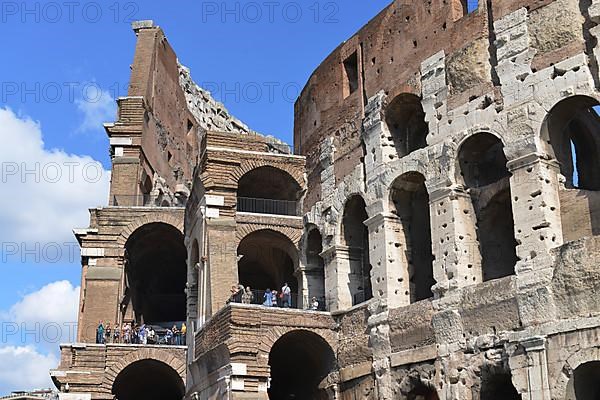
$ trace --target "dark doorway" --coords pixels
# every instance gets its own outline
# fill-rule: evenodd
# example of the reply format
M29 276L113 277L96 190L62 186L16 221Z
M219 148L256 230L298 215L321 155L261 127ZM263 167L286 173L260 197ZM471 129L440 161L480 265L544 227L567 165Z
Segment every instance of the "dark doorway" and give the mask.
M269 399L274 400L326 400L327 396L324 390L319 388L319 384L334 368L336 363L334 352L325 340L312 332L299 330L288 333L281 337L273 346L269 355L269 363L271 370L271 386L269 390Z
M427 147L428 126L425 120L425 114L422 107L421 100L418 96L404 93L398 96L390 103L385 112L387 127L391 134L398 157L401 158L416 150Z
M396 179L392 185L391 194L391 210L399 219L401 229L397 230L396 242L399 260L403 260L403 264L408 266L410 281L410 293L411 303L434 297L431 289L435 282L433 275L433 260L429 202L429 198L423 175L415 172L411 172L403 175Z
M500 278L514 274L514 267L517 261L516 248L517 244L514 234L514 225L510 189L510 174L506 166L507 162L502 143L496 136L488 133L480 133L472 136L465 141L459 150L459 162L461 177L465 187L469 190L477 218L477 236L482 257L482 272L484 281Z
M126 268L127 284L130 291L136 322L150 324L158 324L170 322L186 321L186 298L185 289L187 278L186 250L182 233L173 226L163 223L150 223L139 228L130 236L126 244Z
M582 365L575 369L572 379L572 390L574 390L575 398L577 400L600 400L600 361L593 361ZM567 396L567 400L571 400L571 398Z
M370 273L371 267L369 257L369 240L368 229L364 223L368 219L368 215L366 211L366 204L361 196L355 195L348 200L344 209L342 224L343 244L348 247L350 263L350 292L353 298L351 303L355 305L373 298Z
M165 363L154 360L148 359L135 362L128 366L119 373L114 382L112 388L112 394L119 400L181 400L185 393L185 388L184 383L178 373Z

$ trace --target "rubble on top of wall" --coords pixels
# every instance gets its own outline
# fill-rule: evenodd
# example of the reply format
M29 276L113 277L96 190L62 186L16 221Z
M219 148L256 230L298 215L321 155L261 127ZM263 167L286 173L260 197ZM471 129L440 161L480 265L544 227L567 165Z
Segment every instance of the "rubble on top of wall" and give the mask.
M227 109L224 104L214 99L209 91L201 87L192 79L190 69L178 63L179 69L180 84L186 97L188 108L200 125L201 130L206 131L213 131L239 134L256 135L265 138L266 142L270 144L271 151L277 153L289 153L289 145L273 136L261 134L251 129L243 122L231 114Z

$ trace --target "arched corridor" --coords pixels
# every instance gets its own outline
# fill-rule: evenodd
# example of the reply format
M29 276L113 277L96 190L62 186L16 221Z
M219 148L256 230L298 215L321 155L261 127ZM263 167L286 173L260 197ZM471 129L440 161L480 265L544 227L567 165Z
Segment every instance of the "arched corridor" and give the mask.
M239 282L245 287L250 286L252 290L263 291L267 289L280 291L283 284L287 282L292 292L292 304L295 308L298 304L296 296L298 292L298 283L294 274L297 264L297 250L294 244L282 234L271 230L261 230L250 234L241 241L238 247L238 266ZM261 304L263 300L255 295L254 303Z
M462 145L459 152L459 163L462 182L469 191L477 219L477 236L482 258L482 272L484 281L500 278L514 274L514 267L517 260L512 207L510 189L509 172L506 166L507 162L504 152L502 142L494 135L487 133L479 133L468 138Z
M151 359L147 359L132 363L121 371L116 377L112 387L112 394L119 400L181 400L185 393L185 387L182 379L177 372L168 365L162 362Z
M598 101L592 98L584 96L574 96L558 103L549 113L544 123L542 135L548 146L548 151L559 162L561 174L567 179L565 183L568 188L576 188L586 190L600 190L600 118L594 107L599 105Z
M398 218L399 226L396 230L397 234L395 248L397 252L396 259L400 261L402 266L408 269L408 274L410 282L410 302L414 302L434 297L431 288L435 283L433 276L433 260L429 203L429 198L425 183L425 179L420 173L407 173L396 179L392 185L391 192L391 210Z
M163 223L152 223L143 226L136 230L129 238L126 243L126 272L128 292L131 296L131 301L136 322L150 324L186 321L186 297L185 290L187 278L186 250L182 233L173 226Z
M355 195L348 200L345 207L342 222L342 244L348 248L348 255L350 264L349 269L349 280L350 292L352 296L352 304L355 305L373 298L370 273L372 268L370 264L369 255L369 235L368 230L364 222L368 219L368 215L366 211L366 204L361 196Z
M268 396L272 400L326 400L327 396L324 390L319 388L319 384L334 369L336 362L334 352L327 342L317 334L308 331L298 330L283 335L273 346L269 355L269 363L271 371L271 383Z

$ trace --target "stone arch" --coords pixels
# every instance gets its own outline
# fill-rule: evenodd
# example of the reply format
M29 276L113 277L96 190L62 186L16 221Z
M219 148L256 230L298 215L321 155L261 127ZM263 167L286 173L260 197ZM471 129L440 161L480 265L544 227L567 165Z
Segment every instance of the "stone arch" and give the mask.
M238 263L237 261L238 282L245 287L249 287L255 291L254 297L249 303L256 304L261 304L268 299L264 295L267 290L279 290L286 282L291 290L290 296L282 299L277 298L273 299L282 306L297 308L302 304L302 297L300 297L298 280L299 254L297 245L291 241L289 237L275 230L268 229L259 229L243 237L237 247ZM243 297L234 301L243 302Z
M567 389L570 381L573 376L575 370L582 365L600 360L600 346L596 347L591 347L579 350L568 357L563 365L557 364L558 369L560 366L560 371L557 371L557 376L556 383L553 388L553 398L560 399L565 399L567 395Z
M185 358L182 351L181 357L174 356L172 351L167 349L151 348L147 347L143 349L137 349L130 352L124 357L118 360L115 364L108 368L104 374L103 386L104 386L108 393L110 393L116 378L125 368L136 362L146 360L152 360L164 363L176 371L183 381L185 383L186 375L186 365Z
M600 118L594 108L600 104L596 98L588 96L577 95L568 97L560 101L546 114L540 130L540 136L544 152L556 160L559 164L561 173L566 179L565 185L569 188L573 188L585 190L600 190L600 163L598 159L600 152L600 137L597 132L600 127Z
M258 352L260 356L268 359L268 356L273 346L280 338L289 333L296 331L306 331L317 335L329 345L336 354L337 352L338 342L336 334L332 331L327 329L306 329L295 327L276 326L267 330L265 334L261 336L261 340L258 346Z
M391 141L396 151L397 158L401 158L417 150L427 147L427 137L429 133L429 127L426 121L426 115L419 96L409 93L402 93L392 99L386 107L384 113L386 126L392 140Z
M134 220L122 230L117 239L118 248L124 249L126 243L130 236L138 229L145 225L153 223L163 223L172 226L181 232L182 236L184 233L184 223L183 214L180 219L169 213L151 213Z
M408 285L407 301L411 303L427 299L433 298L432 288L435 284L433 269L433 259L432 234L430 214L430 201L425 176L417 172L408 172L397 177L389 187L388 192L389 207L391 211L394 235L393 258L401 264L397 275L404 281L407 277Z
M236 248L244 238L255 232L263 230L269 230L277 232L288 238L295 246L297 251L300 247L300 243L303 233L302 229L285 226L258 224L254 224L238 223L236 233Z
M475 216L469 222L475 229L482 258L482 277L484 281L496 279L514 274L514 268L517 260L516 249L517 243L515 237L510 182L510 173L507 166L507 159L502 138L496 134L488 132L479 132L465 138L460 144L456 159L457 175L456 179L464 188L469 190L472 210L470 214Z
M233 182L237 183L245 175L253 170L263 167L270 167L278 169L288 174L296 183L301 189L305 189L304 171L297 168L295 168L287 163L276 163L269 160L261 159L254 159L252 160L243 160L240 165L233 170L230 175Z

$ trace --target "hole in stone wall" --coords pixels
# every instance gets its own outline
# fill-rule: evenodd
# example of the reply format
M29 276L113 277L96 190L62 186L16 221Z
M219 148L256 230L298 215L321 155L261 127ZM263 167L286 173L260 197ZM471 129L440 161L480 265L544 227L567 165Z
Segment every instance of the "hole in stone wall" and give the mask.
M394 99L386 109L385 113L387 126L390 132L398 157L400 158L405 156L416 150L427 147L427 142L428 126L425 120L425 114L418 96L411 94L401 94Z
M343 64L344 70L344 79L345 83L344 88L344 98L346 98L357 90L359 85L358 57L357 52L355 52L344 60Z
M434 297L431 289L435 282L433 275L433 261L428 192L425 186L425 179L420 173L413 172L403 175L396 179L392 185L391 194L391 211L398 216L401 228L397 233L397 258L405 261L401 264L408 267L410 279L410 298L412 303Z
M368 230L364 222L368 219L368 215L366 211L366 204L360 195L354 195L348 200L344 209L342 224L342 243L349 248L350 268L349 284L353 305L361 303L372 298L373 296L370 276L371 268L369 257L369 245Z
M521 400L522 398L513 385L510 372L500 371L493 371L485 369L482 372L481 382L480 399L483 400Z

